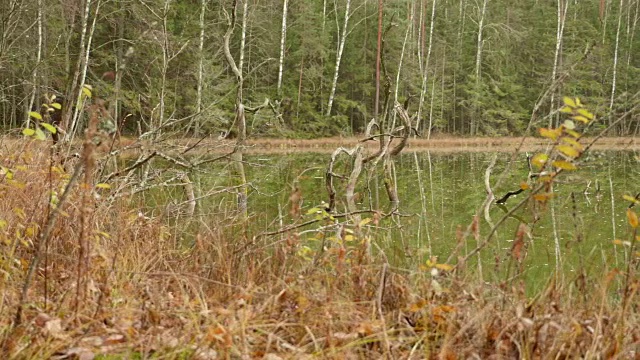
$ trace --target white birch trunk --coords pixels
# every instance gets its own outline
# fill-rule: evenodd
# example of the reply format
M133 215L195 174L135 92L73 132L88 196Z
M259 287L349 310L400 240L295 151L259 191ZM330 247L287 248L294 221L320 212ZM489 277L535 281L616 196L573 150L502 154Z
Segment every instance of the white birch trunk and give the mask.
M633 42L636 31L637 24L640 17L640 1L636 1L635 6L636 4L635 13L633 17L633 25L626 25L632 29L627 31L629 35L628 40L628 44L627 61L626 63L627 67L631 66L631 60L633 52ZM629 9L629 13L631 13L631 9Z
M101 0L98 0L92 24L87 39L86 48L81 50L81 54L84 54L82 61L80 74L80 78L77 96L75 99L79 102L82 98L82 90L85 84L87 71L93 36L101 4ZM67 135L72 139L77 129L81 108L80 103L78 103L75 108L73 115L72 124ZM83 21L83 34L86 33L86 27L87 29L91 0L87 0L87 5L85 9L85 15Z
M616 36L616 40L614 54L614 58L612 80L612 87L610 101L609 110L612 110L614 102L616 89L617 74L617 70L619 47L619 42L621 23L622 13L622 9L624 4L624 0L620 0L619 12ZM609 117L610 121L613 121L613 117Z
M406 46L408 39L409 33L413 26L414 16L414 10L412 6L410 16L410 20L407 26L403 43L397 71L395 84L394 95L394 104L398 103L398 98L400 78ZM392 130L395 128L397 111L393 111L392 124L390 128Z
M350 9L351 0L347 0L345 10L345 16L342 30L340 34L339 39L338 52L337 50L335 69L327 107L326 116L330 117L333 103L338 79L340 65L343 51L347 36L348 22L350 15L349 13Z
M419 132L422 115L422 109L423 111L425 97L428 90L428 74L430 58L432 48L433 38L434 23L435 17L436 4L437 0L433 0L432 5L431 21L430 25L429 36L429 45L428 45L425 63L422 74L422 81L420 97L417 117L416 128Z
M280 47L280 51L279 68L278 75L277 92L280 96L282 89L283 68L285 53L285 46L287 26L287 18L288 0L284 0L282 16L282 25Z
M557 5L557 23L556 44L555 49L554 62L552 72L552 85L556 80L560 54L562 49L563 39L563 34L566 21L566 15L568 12L568 0L564 0L558 0ZM556 91L553 91L550 96L550 101L551 105L550 114L555 110L555 99ZM553 127L553 117L550 116L549 121L549 127ZM563 1L565 2L563 7Z
M484 21L486 10L488 0L484 0L483 3L478 24L477 48L475 69L476 83L476 92L478 91L480 83L481 69L482 58L483 38L483 33ZM478 117L478 113L471 117L471 125L470 132L471 136L476 135L479 124L477 117ZM478 94L475 95L477 98Z
M30 127L31 119L29 113L33 108L36 96L38 89L38 69L39 69L42 56L43 37L42 10L43 5L41 0L37 0L37 24L38 40L36 59L36 63L33 70L32 79L32 85L33 87L26 113L26 127Z
M243 3L242 26L240 50L238 68L240 74L243 74L244 62L245 56L246 34L247 24L248 2L250 0L244 0ZM241 81L239 85L240 89L239 97L243 102L243 94L244 76L240 76Z
M199 24L200 25L199 44L198 48L199 54L198 79L197 87L196 102L196 114L194 132L198 135L200 131L201 121L202 117L200 113L201 113L202 109L202 96L204 85L204 58L205 18L207 0L201 0L201 4Z

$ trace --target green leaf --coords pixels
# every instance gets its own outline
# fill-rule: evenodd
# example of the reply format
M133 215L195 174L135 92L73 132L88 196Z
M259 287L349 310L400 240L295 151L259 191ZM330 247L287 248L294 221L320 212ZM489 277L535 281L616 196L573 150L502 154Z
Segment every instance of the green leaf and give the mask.
M50 132L50 133L55 134L57 131L56 127L48 123L44 123L44 122L40 124L40 125Z
M33 136L35 132L35 130L30 128L26 128L22 130L22 134L25 136Z
M59 103L51 103L51 105L50 103L51 107L56 108L54 109L60 110L62 107L63 106Z
M41 141L46 139L46 135L44 133L40 128L36 128L35 131L35 137L37 140L41 140Z
M32 111L30 113L29 111L29 116L34 118L38 120L42 120L42 117L38 112Z

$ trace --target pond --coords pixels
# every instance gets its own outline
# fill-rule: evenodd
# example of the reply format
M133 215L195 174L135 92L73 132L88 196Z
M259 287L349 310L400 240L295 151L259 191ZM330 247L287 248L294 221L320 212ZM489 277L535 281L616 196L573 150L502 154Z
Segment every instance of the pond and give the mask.
M614 239L629 240L631 235L625 212L630 203L622 199L625 194L634 196L639 191L640 165L638 154L631 151L592 151L582 161L577 171L565 172L554 186L554 198L539 213L539 220L534 222L534 212L529 205L518 210L499 227L488 246L481 251L482 272L486 278L506 276L503 271L493 271L502 263L507 263L520 221L525 221L529 226L525 241L527 249L526 267L522 275L531 282L544 281L557 269L570 280L583 270L592 274L623 264L626 255L623 248L613 244ZM511 196L503 207L491 203L488 212L479 211L486 197L485 173L490 164L496 159L489 179L496 198L519 188L529 172L525 154L466 152L442 154L422 151L402 153L395 161L395 173L400 201L399 216L384 219L377 225L372 240L395 266L414 269L432 256L436 256L443 263L457 246L461 230L466 229L478 212L480 241L486 237L491 227L488 221L495 223L527 194ZM251 184L248 196L250 223L255 233L273 231L293 223L313 219L316 213L306 213L328 199L324 177L330 153L303 153L256 155L245 156L247 179ZM360 208L388 211L390 207L383 184L381 166L370 173L363 171L357 189ZM207 197L200 205L203 216L228 213L235 207L235 195ZM211 189L228 185L229 168L219 163L208 175L197 178L202 189ZM314 249L318 248L316 230L327 223L321 222L295 229L302 244ZM301 217L295 220L290 213L290 198L295 184L301 190ZM345 213L344 188L345 180L336 180L337 200L336 212ZM337 162L335 172L348 177L350 162L346 155ZM477 247L477 240L469 235L460 246L460 256ZM372 214L363 214L362 218L370 218ZM177 192L171 196L185 196Z

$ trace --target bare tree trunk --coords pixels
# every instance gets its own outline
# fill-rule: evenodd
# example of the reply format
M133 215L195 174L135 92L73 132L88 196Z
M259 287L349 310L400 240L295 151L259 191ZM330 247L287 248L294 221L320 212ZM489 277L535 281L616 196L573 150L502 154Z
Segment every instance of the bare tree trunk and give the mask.
M302 57L300 66L299 77L298 93L297 97L296 112L296 120L298 120L299 116L299 110L301 98L303 79L304 59L304 57Z
M246 177L243 164L243 153L246 140L246 129L245 108L243 102L243 88L244 80L242 71L244 58L244 50L246 38L246 22L248 6L248 0L245 0L243 6L242 29L239 63L237 66L230 51L230 39L232 35L236 24L237 14L237 0L233 0L231 16L226 13L228 25L227 30L224 36L224 49L225 57L229 66L236 77L237 85L235 117L233 125L237 126L237 137L235 151L231 154L232 168L235 183L239 185L245 185L246 183ZM247 216L247 191L246 186L244 186L238 190L237 197L238 209L245 219Z
M198 78L196 100L196 116L194 126L194 132L197 136L200 132L202 116L201 114L202 110L202 96L204 85L204 56L205 22L205 17L207 0L201 0L200 16L199 23L200 29L198 49L199 54Z
M339 36L339 42L333 79L328 102L326 114L327 117L331 116L331 112L336 90L341 60L347 35L348 23L351 0L346 0L345 13L344 21L342 30Z
M383 0L378 0L378 20L377 41L376 64L375 95L374 114L374 118L379 122L378 115L379 107L380 85L380 73L381 51L382 33L383 11Z
M281 95L282 89L283 68L285 53L285 46L287 26L287 20L288 0L284 0L282 16L282 25L280 47L280 52L279 67L278 76L277 91L278 95Z
M412 6L410 16L410 20L407 26L400 56L396 77L394 95L394 104L398 102L398 97L400 78L404 57L407 42L410 31L413 25L414 17L414 10ZM392 124L390 128L392 130L395 128L397 111L393 111Z
M26 126L29 127L31 121L29 113L33 108L36 97L38 90L38 72L42 56L43 38L43 24L42 20L43 14L43 7L42 0L37 0L37 23L38 41L36 59L36 63L33 70L32 77L32 91L26 112Z
M162 29L163 29L162 50L162 59L161 78L159 104L159 112L157 124L154 134L154 138L157 139L161 136L162 132L161 130L165 124L166 96L166 92L167 74L169 66L170 57L169 50L169 34L167 20L171 0L165 0L163 8Z
M82 85L84 85L84 80L78 87L78 83L82 73L83 80L86 74L85 52L88 51L89 47L85 45L85 39L87 35L87 30L91 4L91 0L85 0L85 8L82 16L81 25L81 34L78 58L76 62L76 65L68 95L68 106L64 109L64 114L61 127L68 133L63 137L65 141L70 139L72 136L72 129L75 125L78 111L77 106L75 112L73 109L76 101L80 98Z
M609 10L609 6L610 0L601 0L600 3L600 15L601 21L603 25L602 38L602 43L604 46L605 42L607 26L607 22Z
M564 28L566 21L566 15L568 12L568 8L569 0L558 0L557 5L557 23L556 44L555 49L554 62L552 72L552 85L556 80L558 67L560 55L562 49ZM550 96L550 105L551 103L550 115L555 109L555 97L557 91L553 90ZM553 117L550 117L548 126L551 127L553 126ZM557 126L557 120L556 123Z
M424 104L425 97L428 90L428 76L430 57L432 48L433 38L434 23L435 17L436 4L437 0L433 0L432 5L431 21L429 33L429 44L427 49L427 53L424 67L422 73L422 83L419 104L417 117L416 128L419 132L420 126Z
M612 80L612 86L610 99L609 110L612 111L615 97L617 76L617 70L619 47L619 43L621 23L622 13L622 9L624 4L624 0L620 0L617 29L616 34L616 40L614 54L614 58ZM613 116L610 116L609 118L610 124L613 120ZM611 129L615 132L613 133L617 132L617 129Z
M322 57L320 67L321 65L321 69L322 73L320 77L320 101L321 113L324 113L324 103L322 99L324 99L324 91L323 93L324 87L324 57ZM323 41L325 37L326 19L327 0L323 0L322 28L321 33Z
M125 70L125 55L123 51L124 45L124 33L125 25L124 20L125 12L125 8L123 4L123 0L118 0L118 10L119 12L117 22L118 40L116 44L116 67L115 72L114 95L114 104L113 117L116 123L118 135L120 135L122 130L121 127L123 125L121 117L121 100L120 100L123 71Z
M483 40L483 31L486 8L488 0L484 0L482 8L480 12L480 17L478 23L477 49L476 58L475 72L476 80L476 92L475 96L477 101L479 89L480 84L482 56ZM470 124L471 124L470 133L472 136L476 135L479 127L479 116L477 113L477 102L476 100L476 114L472 116Z

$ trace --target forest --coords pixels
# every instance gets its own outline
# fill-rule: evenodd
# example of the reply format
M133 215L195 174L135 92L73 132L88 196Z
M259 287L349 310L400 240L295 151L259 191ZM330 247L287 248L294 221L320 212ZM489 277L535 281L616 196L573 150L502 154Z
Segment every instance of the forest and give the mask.
M640 355L640 219L640 136L639 0L0 0L0 358L13 360L218 359L637 359Z
M640 81L637 26L640 15L638 0L560 1L389 0L380 2L370 0L248 1L136 1L132 0L46 1L7 0L1 3L0 68L0 118L5 128L15 128L28 120L28 111L39 107L45 94L56 94L76 105L84 83L94 87L96 95L105 100L115 124L132 134L165 124L177 136L222 133L233 123L237 76L226 60L225 37L233 15L235 24L226 45L242 77L243 99L247 107L261 108L249 118L251 136L306 138L363 133L367 121L392 110L394 101L405 102L419 134L484 135L488 136L527 135L528 124L557 124L561 95L587 97L597 113L607 115L608 121L636 105ZM637 116L632 116L614 129L613 134L632 135L638 132Z

